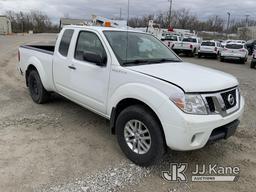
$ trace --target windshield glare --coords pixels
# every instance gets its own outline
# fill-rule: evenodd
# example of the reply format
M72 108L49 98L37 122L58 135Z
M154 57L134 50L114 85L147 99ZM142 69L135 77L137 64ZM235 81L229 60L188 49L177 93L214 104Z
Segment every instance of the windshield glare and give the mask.
M160 41L151 35L147 34L134 32L118 31L105 31L104 33L107 39L115 54L121 65L133 64L136 65L154 63L165 62L169 61L177 62L181 61L175 54ZM128 39L128 44L126 43Z

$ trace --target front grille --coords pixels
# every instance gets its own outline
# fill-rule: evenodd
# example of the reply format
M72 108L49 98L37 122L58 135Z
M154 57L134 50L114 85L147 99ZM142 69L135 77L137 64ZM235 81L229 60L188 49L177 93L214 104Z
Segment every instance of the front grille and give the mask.
M225 106L227 110L232 108L232 107L236 106L237 102L236 95L236 88L235 90L229 91L221 94L222 97L225 104ZM232 98L232 101L229 99Z
M239 92L237 88L234 88L229 90L215 93L211 94L203 94L202 96L206 104L207 108L209 114L221 114L222 116L226 116L239 109L240 105L240 99Z

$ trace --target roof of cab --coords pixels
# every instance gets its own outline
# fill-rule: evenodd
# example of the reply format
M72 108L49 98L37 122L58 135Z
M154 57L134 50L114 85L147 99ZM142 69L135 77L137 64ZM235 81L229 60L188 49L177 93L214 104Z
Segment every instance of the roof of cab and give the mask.
M145 33L143 32L129 29L127 30L128 29L117 28L109 27L93 26L85 26L71 25L67 25L69 26L64 26L63 29L81 29L79 30L85 29L89 29L102 32L105 31L121 31L128 32L126 31L132 32Z

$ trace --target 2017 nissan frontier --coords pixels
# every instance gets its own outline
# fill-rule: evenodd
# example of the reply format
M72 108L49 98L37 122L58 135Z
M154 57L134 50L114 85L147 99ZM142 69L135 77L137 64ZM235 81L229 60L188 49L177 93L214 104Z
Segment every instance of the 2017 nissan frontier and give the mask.
M171 50L155 37L146 33L103 27L67 26L60 32L55 46L42 46L28 45L19 47L19 62L18 69L25 79L32 98L35 103L41 104L47 102L51 93L55 92L92 111L110 120L110 125L113 133L117 135L118 142L122 150L129 159L140 166L148 166L159 161L168 147L174 150L186 151L202 148L208 143L221 139L226 139L234 134L244 109L244 100L240 93L239 84L236 78L229 74L197 65L184 62Z

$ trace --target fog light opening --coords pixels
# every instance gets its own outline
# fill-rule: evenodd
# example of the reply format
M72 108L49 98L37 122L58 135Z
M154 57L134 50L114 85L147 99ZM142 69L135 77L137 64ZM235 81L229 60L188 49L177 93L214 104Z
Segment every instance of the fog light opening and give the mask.
M196 138L196 135L194 135L191 140L191 143L195 143L194 142Z

